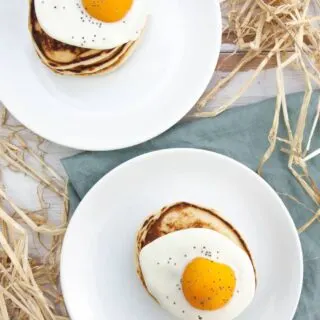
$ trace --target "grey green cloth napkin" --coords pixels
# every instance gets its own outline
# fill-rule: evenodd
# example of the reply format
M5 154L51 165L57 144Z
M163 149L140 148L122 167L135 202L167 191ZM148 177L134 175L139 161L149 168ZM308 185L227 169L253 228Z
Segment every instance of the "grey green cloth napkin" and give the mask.
M267 148L267 138L273 119L275 104L275 98L245 107L230 110L215 118L199 119L179 124L152 140L134 147L116 151L100 152L85 152L63 160L63 164L70 179L70 195L71 213L75 209L79 202L93 185L104 175L112 169L127 160L144 153L160 149L178 147L187 147L207 149L226 155L239 161L254 170L258 168L259 160ZM310 229L301 235L301 239L304 253L304 264L305 268L303 292L295 319L314 320L320 320L320 223L316 222ZM277 192L291 194L309 207L315 209L315 204L311 201L288 171L287 166L287 156L280 151L279 147L264 168L264 178ZM294 220L297 227L303 225L313 215L301 206L286 197L282 197ZM287 100L291 122L296 123L303 97L302 93L287 96ZM310 173L320 188L320 156L309 162ZM319 93L317 92L312 96L311 110L306 131L307 137L316 111ZM320 148L320 125L318 125L313 141L312 149ZM283 122L280 123L279 136L285 138L287 137Z

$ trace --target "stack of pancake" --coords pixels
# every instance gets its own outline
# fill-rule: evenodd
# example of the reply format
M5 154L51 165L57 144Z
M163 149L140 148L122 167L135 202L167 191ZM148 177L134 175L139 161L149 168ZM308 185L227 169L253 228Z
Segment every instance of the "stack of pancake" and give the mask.
M159 238L175 231L193 228L202 228L211 229L225 236L247 253L252 261L251 255L247 246L241 236L230 223L226 221L213 210L205 208L192 204L184 202L180 202L164 208L161 211L154 214L147 218L139 230L137 235L136 246L136 252L137 272L143 284L145 284L139 261L139 255L142 249L147 245Z
M150 296L162 307L175 317L181 319L205 319L209 320L226 319L236 319L247 307L253 299L256 291L257 280L253 261L248 247L237 230L214 210L198 206L190 203L180 202L164 208L146 219L138 231L136 242L136 253L137 273L144 287Z
M29 25L30 31L37 54L43 63L53 71L59 74L66 75L72 75L85 76L108 73L118 68L127 60L134 50L139 39L138 40L129 42L116 48L104 50L95 50L77 47L63 43L52 38L43 30L38 21L35 11L34 0L30 0Z

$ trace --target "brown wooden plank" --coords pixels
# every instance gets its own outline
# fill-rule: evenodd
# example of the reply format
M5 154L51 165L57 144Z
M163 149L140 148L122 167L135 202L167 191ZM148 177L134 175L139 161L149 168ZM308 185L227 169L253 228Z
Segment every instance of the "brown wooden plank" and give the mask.
M221 52L219 58L218 63L216 69L217 70L225 72L231 72L240 62L243 57L244 57L245 53L241 52L233 54L229 53L225 53ZM254 59L247 64L241 71L247 71L256 69L262 61L264 57L263 54L262 56ZM276 67L276 62L275 58L274 58L269 61L269 62L266 67L266 69L268 69Z
M235 43L236 39L236 36L233 34L229 34L228 32L224 32L222 35L222 43L227 44L231 44Z

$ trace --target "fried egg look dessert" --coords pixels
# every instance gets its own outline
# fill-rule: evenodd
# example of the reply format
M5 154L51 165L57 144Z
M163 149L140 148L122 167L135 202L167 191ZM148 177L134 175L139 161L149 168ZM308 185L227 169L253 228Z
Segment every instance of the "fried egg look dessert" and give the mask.
M146 0L30 0L30 1L29 28L36 51L42 62L54 72L64 75L78 75L85 76L112 72L119 67L130 57L139 41L147 19Z
M256 284L255 271L249 250L238 232L227 222L218 216L216 212L187 203L179 203L162 209L161 212L149 217L144 223L138 233L137 240L137 255L138 275L149 294L165 309L177 318L189 320L231 320L237 317L251 302L255 294Z

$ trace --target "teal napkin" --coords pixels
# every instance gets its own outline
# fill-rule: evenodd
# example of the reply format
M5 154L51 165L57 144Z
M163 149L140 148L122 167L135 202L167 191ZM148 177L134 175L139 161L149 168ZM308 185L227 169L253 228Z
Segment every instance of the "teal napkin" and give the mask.
M256 171L260 159L268 147L267 138L273 119L275 104L275 98L249 106L230 110L215 118L199 119L177 125L158 137L152 140L134 147L116 151L100 152L85 152L66 159L62 161L70 180L69 184L71 213L75 209L79 202L93 185L104 175L112 169L127 160L144 153L164 148L183 147L190 147L211 150L228 156L241 162ZM304 253L304 264L305 268L303 292L295 319L314 320L320 320L320 225L317 221L313 226L300 236ZM287 168L287 156L283 153L278 148L265 166L263 174L266 181L279 193L285 193L295 197L312 209L316 210L315 205L304 192L293 176L289 172ZM288 208L298 228L313 216L302 206L282 195L283 200ZM287 96L287 101L291 123L296 123L303 97L302 93ZM320 157L309 161L309 171L320 188ZM313 96L306 128L306 138L308 135L316 110L319 94L317 91ZM320 130L318 125L313 142L313 149L320 148ZM283 122L279 129L279 136L285 138L287 137Z

